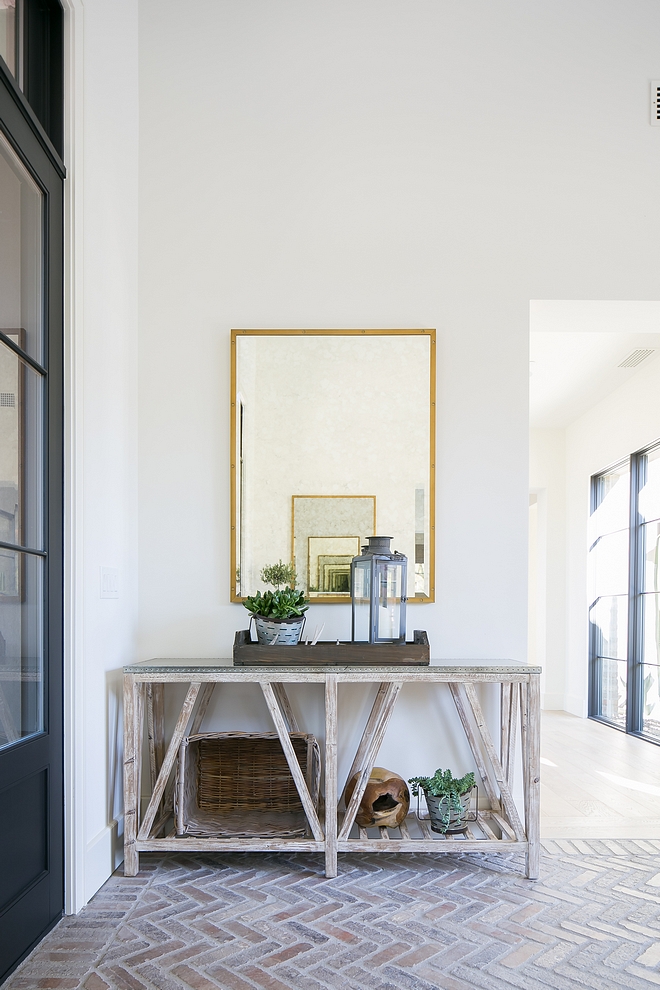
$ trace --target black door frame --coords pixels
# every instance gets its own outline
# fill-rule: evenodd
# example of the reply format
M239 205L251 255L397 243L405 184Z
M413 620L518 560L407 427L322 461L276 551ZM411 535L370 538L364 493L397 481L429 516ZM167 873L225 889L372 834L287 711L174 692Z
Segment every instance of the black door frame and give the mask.
M43 260L44 320L43 365L46 371L44 477L46 481L46 503L44 507L45 545L47 549L44 590L44 732L14 743L3 750L0 771L0 792L17 781L47 769L49 803L47 869L38 876L0 914L0 949L5 946L0 958L0 982L6 978L42 937L62 916L64 904L63 777L63 326L63 197L64 165L12 76L0 59L0 130L44 194Z

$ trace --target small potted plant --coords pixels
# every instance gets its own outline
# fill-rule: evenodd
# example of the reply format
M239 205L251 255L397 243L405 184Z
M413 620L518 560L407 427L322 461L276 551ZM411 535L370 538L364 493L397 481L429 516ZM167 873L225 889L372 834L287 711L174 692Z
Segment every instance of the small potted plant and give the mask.
M415 777L408 779L411 786L412 794L418 798L419 809L419 790L423 791L427 804L432 830L444 834L451 834L465 831L467 823L472 789L476 786L473 772L466 773L462 778L454 778L450 770L437 769L433 777Z
M296 578L295 568L293 562L285 565L280 558L277 564L270 565L263 568L260 575L263 582L268 585L273 585L277 590L281 585L285 585L292 589L295 588Z
M275 585L275 591L256 592L255 596L247 596L242 603L255 620L258 642L262 645L296 645L299 641L305 620L305 613L309 606L303 591L295 590L295 571L292 564L283 564L280 559L279 563L264 568L260 574L264 583ZM285 582L292 586L280 588Z

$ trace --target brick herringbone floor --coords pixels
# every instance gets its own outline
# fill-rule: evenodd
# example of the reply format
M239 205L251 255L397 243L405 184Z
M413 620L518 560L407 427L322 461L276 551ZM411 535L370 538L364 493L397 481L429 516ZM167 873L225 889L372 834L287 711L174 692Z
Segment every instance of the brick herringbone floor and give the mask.
M5 985L5 990L249 990L397 990L537 988L541 990L651 988L660 985L660 842L639 840L545 841L540 881L525 881L519 856L352 855L340 857L340 876L326 881L319 857L257 854L141 856L142 870L137 878L112 877L79 916L64 918Z

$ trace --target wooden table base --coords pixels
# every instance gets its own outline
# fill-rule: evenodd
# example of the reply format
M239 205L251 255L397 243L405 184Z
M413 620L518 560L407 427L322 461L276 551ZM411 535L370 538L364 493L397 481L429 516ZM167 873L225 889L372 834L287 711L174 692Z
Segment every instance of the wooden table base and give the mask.
M324 853L326 877L336 876L338 852L425 852L510 851L513 847L526 851L526 876L538 878L540 842L540 718L539 669L510 661L438 664L423 668L282 668L236 668L220 661L153 660L124 668L124 719L125 874L132 877L138 873L140 851L299 851ZM309 823L307 839L265 838L177 837L172 826L174 770L179 748L185 736L199 731L215 686L247 682L259 683ZM411 815L399 828L366 830L355 825L356 813L404 683L447 684L470 747L487 804L462 836L444 836L432 832L427 822ZM291 683L318 683L324 687L325 719L325 815L318 814L288 734L300 730L284 686ZM340 795L337 776L338 722L337 688L340 683L378 683L378 689L347 778L361 773L346 811L337 809ZM497 748L488 728L476 689L477 683L500 683L501 723ZM164 684L188 683L187 693L170 740L165 747ZM523 770L524 822L513 798L516 738L519 721ZM142 750L146 727L150 791L144 815L140 816Z

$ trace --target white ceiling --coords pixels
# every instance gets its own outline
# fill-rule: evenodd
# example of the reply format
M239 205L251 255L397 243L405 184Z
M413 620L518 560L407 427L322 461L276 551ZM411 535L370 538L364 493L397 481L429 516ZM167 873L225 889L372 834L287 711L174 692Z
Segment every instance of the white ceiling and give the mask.
M660 361L660 302L639 302L567 300L556 301L536 300L530 306L530 425L534 428L564 428L615 389L653 362ZM618 368L619 364L635 349L655 349L654 353L634 368Z

